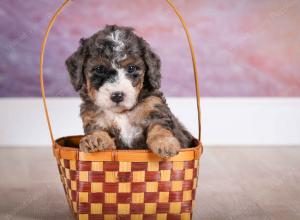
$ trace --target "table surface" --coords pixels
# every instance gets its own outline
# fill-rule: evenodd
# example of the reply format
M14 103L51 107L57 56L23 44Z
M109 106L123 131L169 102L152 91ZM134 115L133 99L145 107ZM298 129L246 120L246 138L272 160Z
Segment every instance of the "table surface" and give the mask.
M262 219L295 220L300 218L300 148L294 147L237 147L233 148L211 147L205 149L200 165L200 174L196 206L194 212L194 219L207 220ZM54 158L52 156L50 148L0 148L0 168L1 172L0 187L0 219L72 219L59 178Z

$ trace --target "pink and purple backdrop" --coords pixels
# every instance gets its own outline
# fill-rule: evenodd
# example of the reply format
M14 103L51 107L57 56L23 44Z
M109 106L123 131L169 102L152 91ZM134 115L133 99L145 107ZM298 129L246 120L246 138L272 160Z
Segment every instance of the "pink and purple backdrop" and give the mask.
M174 0L184 16L190 29L198 58L198 64L200 72L200 83L202 95L223 97L234 96L300 96L300 0L230 0L226 1L216 0ZM71 3L58 19L48 41L45 58L45 78L48 96L72 96L76 95L72 90L64 64L65 58L75 50L81 37L87 37L101 28L106 24L115 24L133 26L138 34L142 35L162 58L163 90L168 96L194 96L194 86L191 60L184 34L179 22L164 0L78 0ZM0 41L0 97L25 97L40 96L38 71L40 44L49 19L62 0L12 0L0 2L0 26L1 30Z

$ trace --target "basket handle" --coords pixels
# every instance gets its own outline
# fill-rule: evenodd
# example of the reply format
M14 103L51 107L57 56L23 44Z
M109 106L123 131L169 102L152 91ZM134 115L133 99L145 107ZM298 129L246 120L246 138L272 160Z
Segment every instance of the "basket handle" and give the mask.
M53 146L55 146L55 141L53 133L49 114L46 99L44 84L43 76L43 72L44 54L48 36L57 18L61 13L63 9L71 0L65 0L62 5L58 8L52 17L49 23L44 36L41 47L40 58L40 81L41 91L44 109L47 122L49 131ZM178 10L174 4L171 0L166 0L169 5L173 10L179 19L185 32L188 42L192 59L193 64L194 76L196 92L197 101L198 121L198 128L199 134L198 132L199 137L198 138L200 142L201 140L201 122L200 99L200 93L198 79L198 73L196 61L196 58L194 50L192 43L191 37L188 30L187 26L183 18Z

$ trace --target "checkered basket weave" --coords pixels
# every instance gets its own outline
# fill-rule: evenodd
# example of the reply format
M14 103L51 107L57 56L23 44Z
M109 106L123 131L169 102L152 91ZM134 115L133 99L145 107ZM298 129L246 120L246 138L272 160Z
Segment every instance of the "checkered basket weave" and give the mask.
M56 141L55 154L57 161L61 179L64 187L68 202L77 219L158 219L191 219L197 183L199 158L202 149L200 146L193 148L183 150L176 156L168 160L164 160L146 150L114 151L107 151L96 153L87 153L79 152L76 147L81 137L78 136L60 138Z
M194 203L197 184L199 165L199 160L202 153L201 136L201 127L200 98L198 80L198 74L195 55L190 36L184 20L171 0L166 0L180 20L184 29L190 48L194 72L197 101L199 137L198 145L192 148L181 149L178 155L168 159L162 159L148 150L124 150L104 151L93 153L88 153L80 152L78 148L78 144L82 136L75 136L63 137L56 140L54 138L47 106L43 77L43 70L44 54L47 40L50 32L57 17L71 0L65 0L63 4L58 8L51 20L46 31L41 48L40 63L40 82L44 108L55 157L56 157L60 175L68 202L75 217L80 220L105 219L156 219L161 220L168 219L173 220L180 219L184 220L192 218L192 210Z

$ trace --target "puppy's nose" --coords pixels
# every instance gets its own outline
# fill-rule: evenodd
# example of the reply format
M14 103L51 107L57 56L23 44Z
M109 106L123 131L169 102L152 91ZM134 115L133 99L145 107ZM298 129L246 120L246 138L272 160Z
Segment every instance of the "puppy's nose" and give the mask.
M123 101L124 99L124 93L122 92L115 92L111 94L111 100L116 103L119 103Z

